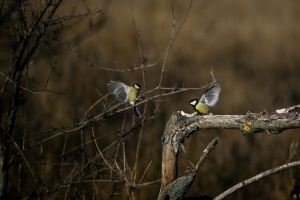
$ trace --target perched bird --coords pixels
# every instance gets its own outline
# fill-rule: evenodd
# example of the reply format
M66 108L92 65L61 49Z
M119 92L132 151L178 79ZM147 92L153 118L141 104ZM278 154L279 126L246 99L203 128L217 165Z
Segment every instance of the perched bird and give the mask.
M203 114L208 114L210 110L210 108L215 106L217 104L219 97L219 96L221 89L220 85L218 83L214 83L207 88L201 97L200 100L196 99L193 99L189 102L198 113Z
M108 91L113 94L116 98L118 100L124 102L129 102L132 107L133 107L134 111L138 118L141 118L142 116L136 107L136 101L141 87L139 84L135 83L132 84L132 86L129 86L119 81L110 81L107 85Z

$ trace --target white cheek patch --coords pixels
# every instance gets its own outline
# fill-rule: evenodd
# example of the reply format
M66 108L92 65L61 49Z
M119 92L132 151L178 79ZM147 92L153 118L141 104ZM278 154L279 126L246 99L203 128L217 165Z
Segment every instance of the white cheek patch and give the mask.
M191 101L190 104L195 106L197 103L197 101L195 100L193 101Z
M139 90L141 88L138 84L134 84L133 87Z

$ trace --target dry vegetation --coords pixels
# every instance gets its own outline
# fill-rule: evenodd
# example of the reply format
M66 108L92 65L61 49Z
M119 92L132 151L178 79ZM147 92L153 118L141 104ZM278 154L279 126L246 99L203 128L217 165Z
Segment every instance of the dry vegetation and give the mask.
M300 98L300 59L299 55L300 49L300 2L275 0L258 1L194 1L186 19L190 1L95 1L65 0L60 6L54 18L72 16L101 11L97 13L65 20L59 25L50 27L48 34L23 72L21 99L17 115L13 136L14 142L11 146L11 156L17 155L10 166L8 192L9 199L41 196L46 199L64 198L93 199L123 199L127 198L146 199L156 199L160 190L161 166L161 139L166 122L174 111L181 110L192 114L193 110L188 104L189 99L201 96L201 90L189 90L164 96L158 96L171 91L160 87L173 88L201 88L211 81L211 70L222 87L220 102L213 112L219 114L244 114L248 111L257 112L265 110L272 112L279 108L299 104ZM194 183L186 196L197 196L204 194L215 196L238 182L288 161L290 154L290 145L299 142L298 130L287 131L277 136L261 134L243 136L240 132L224 130L204 130L196 133L185 142L186 153L180 155L179 171L183 174L189 165L189 161L196 162L205 146L217 135L220 139L219 144L202 166ZM291 170L260 181L241 190L232 195L227 199L288 199L293 186ZM138 82L142 85L146 100L137 106L144 115L142 120L136 119L130 107L115 114L109 115L114 111L127 107L114 100L112 96L107 94L106 83L110 80L120 80L126 83ZM12 30L17 30L17 17L14 12L7 23L1 26L0 73L0 86L3 87L12 65L12 53L16 40ZM8 120L7 112L11 99L11 81L1 97L1 125L4 127ZM174 7L176 30L183 24L166 58L167 50L172 37L173 24L172 2ZM27 10L38 8L41 1L25 2L34 5ZM88 125L81 126L85 120L92 120ZM164 65L165 69L162 79L160 74ZM108 110L117 105L116 109ZM4 0L4 5L10 4Z

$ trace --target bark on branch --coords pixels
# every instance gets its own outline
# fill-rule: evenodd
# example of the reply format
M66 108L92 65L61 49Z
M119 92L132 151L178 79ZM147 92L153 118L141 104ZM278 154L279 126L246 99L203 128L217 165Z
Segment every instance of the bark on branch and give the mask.
M265 112L257 113L251 113L249 112L245 115L204 115L198 116L187 114L181 111L173 113L166 125L162 139L163 148L162 157L162 177L160 193L158 198L159 200L166 199L180 199L184 197L184 195L192 184L200 165L197 164L197 169L193 171L190 176L177 177L177 170L178 156L185 139L189 137L193 132L203 129L233 129L240 130L243 134L258 133L278 134L285 130L290 129L300 128L300 116L297 112L289 113L269 113ZM217 142L217 138L215 142L214 146Z

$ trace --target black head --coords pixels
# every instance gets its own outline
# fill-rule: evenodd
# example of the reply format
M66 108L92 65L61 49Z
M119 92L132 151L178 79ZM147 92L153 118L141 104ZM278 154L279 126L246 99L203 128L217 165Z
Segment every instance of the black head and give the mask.
M193 106L196 106L199 101L198 99L193 99L189 101L189 104Z
M142 89L141 88L141 86L137 83L133 83L132 86L138 90Z

